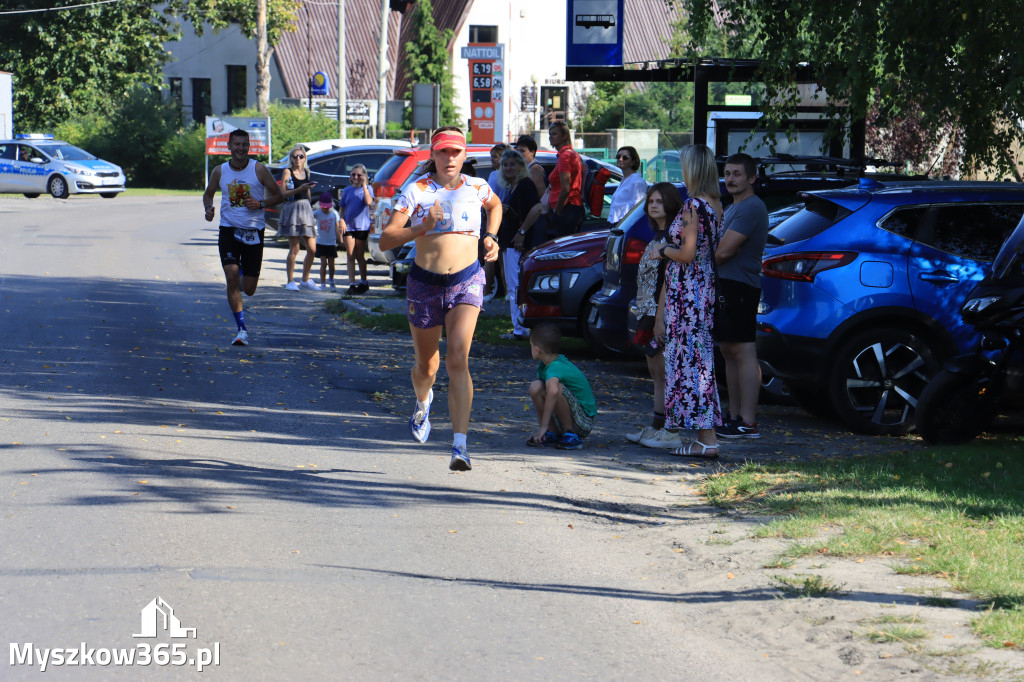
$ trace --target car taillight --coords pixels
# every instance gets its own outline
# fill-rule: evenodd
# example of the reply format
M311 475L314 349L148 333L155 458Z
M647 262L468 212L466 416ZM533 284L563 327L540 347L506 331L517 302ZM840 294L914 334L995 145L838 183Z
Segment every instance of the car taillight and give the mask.
M636 265L640 263L646 248L648 242L632 237L627 239L625 244L621 262L627 265Z
M762 271L765 276L781 279L808 282L813 282L815 277L822 272L849 264L856 258L857 254L853 252L818 252L816 253L793 253L765 259L762 264Z

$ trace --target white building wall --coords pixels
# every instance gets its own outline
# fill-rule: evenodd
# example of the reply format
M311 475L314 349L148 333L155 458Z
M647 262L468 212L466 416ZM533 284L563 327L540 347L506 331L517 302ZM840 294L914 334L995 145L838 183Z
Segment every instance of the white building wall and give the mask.
M187 119L192 117L192 94L191 78L209 78L211 82L211 99L212 115L221 116L228 113L227 65L246 65L246 106L256 106L256 73L257 41L244 35L238 26L233 24L216 33L207 25L202 36L196 36L191 22L182 20L182 40L165 43L164 47L171 53L172 59L163 68L164 78L178 77L182 78L182 102ZM286 97L275 61L271 59L271 73L270 100Z
M464 122L469 119L471 108L469 85L468 60L460 58L462 48L468 45L470 25L498 26L498 42L505 44L504 105L504 139L514 141L520 133L535 131L539 113L528 114L520 111L522 86L533 87L535 77L538 96L540 87L546 85L565 85L565 59L566 9L564 3L547 0L476 0L472 5L468 17L456 38L453 50L453 72L459 112ZM543 146L547 144L546 136L537 142Z
M0 138L4 138L9 139L13 137L13 101L12 74L8 72L0 71Z

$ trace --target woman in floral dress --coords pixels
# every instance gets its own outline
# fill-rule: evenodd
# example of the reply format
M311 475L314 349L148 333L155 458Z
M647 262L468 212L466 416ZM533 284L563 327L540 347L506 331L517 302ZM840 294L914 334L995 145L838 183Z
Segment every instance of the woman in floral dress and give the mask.
M659 255L669 259L655 323L655 337L665 341L666 384L665 393L666 427L696 430L697 440L676 449L672 454L710 459L718 458L719 452L715 427L722 424L721 411L714 370L714 349L712 334L716 293L714 255L720 236L722 210L716 164L712 151L704 145L693 145L684 149L681 158L684 182L690 195L670 227L668 244L660 249Z

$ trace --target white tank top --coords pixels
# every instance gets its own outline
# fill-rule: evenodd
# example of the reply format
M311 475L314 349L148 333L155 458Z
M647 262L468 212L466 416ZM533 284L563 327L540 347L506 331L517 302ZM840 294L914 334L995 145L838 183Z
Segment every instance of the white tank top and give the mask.
M423 222L435 201L439 202L444 214L442 220L436 222L433 228L424 234L460 233L477 236L481 235L481 207L490 201L494 193L484 179L462 175L460 183L455 189L449 189L436 183L432 174L427 174L410 184L396 200L393 209L410 217L410 228Z
M251 158L243 171L234 171L228 162L221 165L220 190L222 195L220 224L232 227L250 230L258 230L265 228L264 209L251 210L245 207L244 200L249 197L261 202L265 197L265 189L257 178L255 169L257 162Z

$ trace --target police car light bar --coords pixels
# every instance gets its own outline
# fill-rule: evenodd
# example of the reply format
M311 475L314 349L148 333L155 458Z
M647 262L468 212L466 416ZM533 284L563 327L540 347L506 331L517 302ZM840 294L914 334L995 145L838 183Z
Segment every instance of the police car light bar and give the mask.
M53 134L18 134L14 136L14 139L19 140L37 140L41 139L46 140L50 140L54 139Z

